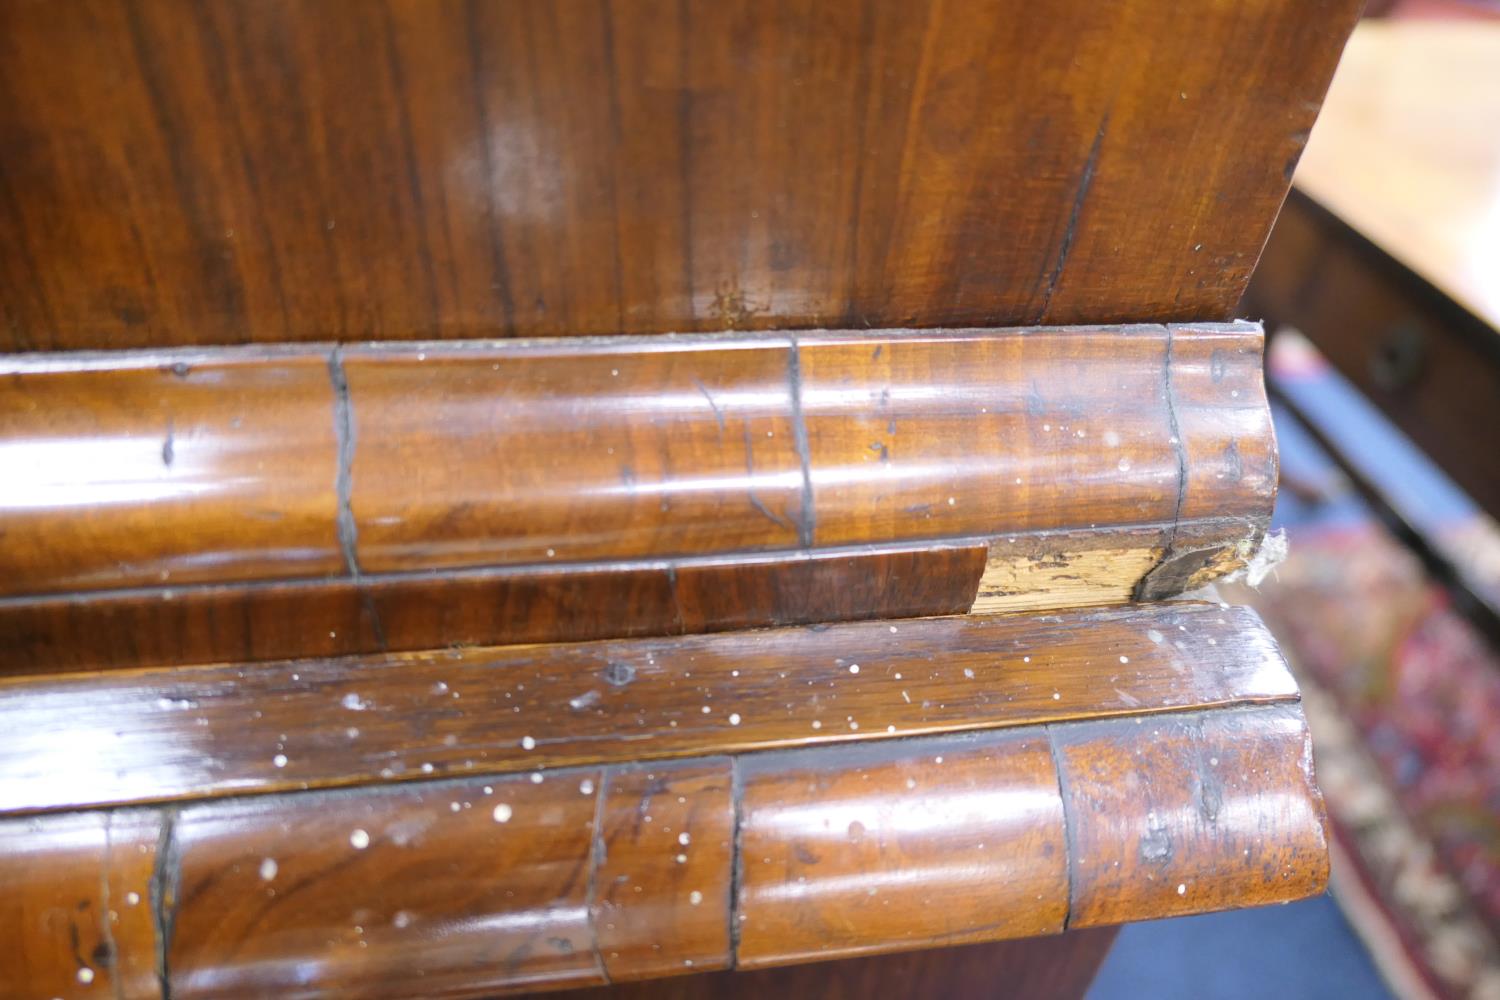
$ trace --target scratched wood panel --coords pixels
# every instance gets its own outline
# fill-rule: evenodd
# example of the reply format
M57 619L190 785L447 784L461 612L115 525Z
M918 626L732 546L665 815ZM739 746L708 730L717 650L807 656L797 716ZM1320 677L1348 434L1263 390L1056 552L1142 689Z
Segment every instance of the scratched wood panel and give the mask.
M0 728L14 735L0 745L0 802L9 810L38 810L491 772L825 744L1295 697L1296 687L1270 635L1251 610L1187 602L1033 615L955 617L574 644L443 650L411 654L15 679L0 684ZM79 755L79 745L109 747L109 754Z
M535 783L524 776L393 788L347 794L229 802L187 808L172 822L171 861L162 909L171 996L181 998L360 996L487 996L498 990L521 991L534 984L581 985L603 982L588 915L598 770L573 771L565 781Z
M1034 5L847 0L818 4L647 0L401 0L347 10L280 0L197 5L174 0L93 0L66 4L9 2L0 13L0 132L8 151L0 210L0 349L112 348L166 344L576 334L797 327L1061 323L1221 319L1231 316L1276 213L1360 2L1356 0L1096 4L1082 0Z
M1100 720L1087 726L1052 726L1069 818L1074 890L1070 926L1083 927L1209 911L1312 895L1326 885L1328 856L1322 801L1313 779L1310 736L1298 705L1272 705L1124 720Z
M598 841L592 879L591 912L600 961L611 982L652 979L732 966L730 930L737 829L735 791L729 758L646 764L608 769L600 796Z
M1064 817L1050 745L1039 730L860 745L835 754L820 750L750 756L744 763L739 839L741 872L736 907L738 967L749 968L852 956L920 945L946 944L1062 932L1068 914L1069 882Z
M126 1000L162 997L156 966L157 929L152 886L162 819L153 811L75 813L0 823L0 932L7 944L0 962L0 996L78 998L109 996Z
M790 552L750 558L465 571L441 574L118 592L0 600L0 677L75 672L120 667L192 665L533 642L581 641L836 621L965 613L973 603L980 575L986 571L984 545L936 545L860 551ZM1028 577L1031 582L1009 582L1018 603L1047 604L1048 581Z

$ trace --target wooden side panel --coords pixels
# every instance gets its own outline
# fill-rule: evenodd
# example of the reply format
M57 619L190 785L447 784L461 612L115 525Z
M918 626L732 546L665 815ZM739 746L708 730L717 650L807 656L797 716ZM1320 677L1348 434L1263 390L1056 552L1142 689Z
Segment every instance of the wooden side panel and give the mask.
M1086 927L1300 898L1323 890L1329 872L1322 800L1313 781L1310 738L1300 708L1280 705L1052 727L1069 819L1074 892L1070 926Z
M0 962L0 995L78 998L104 996L144 1000L162 996L157 971L157 938L152 881L161 821L155 812L93 812L0 822L0 932L7 944Z
M278 576L318 576L342 572L344 566L335 526L337 450L330 381L325 358L313 351L248 357L221 353L160 359L138 356L108 361L0 359L0 468L0 595L247 580Z
M656 978L729 967L733 963L729 915L733 902L733 861L736 850L736 809L731 760L725 758L689 762L649 764L608 770L600 804L602 824L593 879L592 918L603 968L612 982Z
M1243 291L1359 5L1356 0L1100 5L1072 0L1040 6L851 0L807 6L714 0L409 0L348 10L279 0L193 5L172 0L6 3L0 23L0 136L8 153L0 203L0 350L106 348L177 344L914 325L942 326L1228 318Z
M969 616L569 645L460 649L353 659L312 660L12 680L0 685L0 729L13 735L0 743L0 799L10 810L41 810L494 772L804 746L1290 698L1297 690L1273 640L1251 610L1184 603L1030 616Z
M482 997L541 984L586 985L604 981L594 950L589 915L589 877L595 829L595 796L601 773L590 769L535 782L524 776L487 782L474 780L360 792L223 803L186 809L174 821L171 844L175 866L163 915L171 934L166 954L173 998L403 996Z
M1033 731L866 746L833 755L826 751L751 757L745 762L740 827L740 875L737 919L739 967L752 968L929 945L1061 932L1068 912L1068 865L1062 808L1048 742Z

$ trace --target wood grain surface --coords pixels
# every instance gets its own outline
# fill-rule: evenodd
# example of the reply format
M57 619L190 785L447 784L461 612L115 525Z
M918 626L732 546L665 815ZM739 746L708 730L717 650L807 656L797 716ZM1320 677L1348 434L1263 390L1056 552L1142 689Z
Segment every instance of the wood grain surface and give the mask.
M541 567L534 566L371 578L108 592L0 601L0 676L88 671L111 668L332 657L376 652L676 634L821 622L959 614L970 609L988 556L984 544L917 544L870 549L777 553L758 556ZM1024 561L1006 583L1008 609L1046 604L1050 575L1063 572L1072 561L1064 552ZM1098 587L1074 592L1073 604L1097 603ZM1135 578L1119 580L1128 565L1106 579L1126 595Z
M11 944L0 969L44 981L75 997L86 970L130 969L137 997L483 996L679 972L798 963L821 957L908 950L1295 899L1322 890L1327 867L1321 803L1307 768L1305 725L1295 701L891 741L645 765L576 768L225 800L115 814L75 813L0 821L10 891L0 917ZM113 908L126 926L100 946L97 920ZM132 817L119 845L103 831L119 816Z
M1271 636L1249 609L1184 602L1042 615L970 616L576 644L445 650L419 654L11 679L0 684L0 728L13 735L0 745L0 810L29 811L497 772L836 743L1292 698L1297 689Z
M475 643L576 640L862 617L939 614L969 609L1008 610L1124 601L1150 576L1149 596L1166 595L1242 564L1257 543L1274 499L1274 444L1261 381L1258 327L1215 326L785 334L308 348L7 357L0 450L14 474L0 485L0 632L5 673L333 655Z
M1068 915L1068 866L1064 814L1048 740L1040 729L972 734L932 743L862 743L834 755L822 750L752 755L742 765L736 919L738 966L747 968L859 955L908 945L959 944L978 940L1061 933Z
M394 0L347 10L283 0L198 5L180 0L16 1L0 10L0 138L6 149L0 198L0 349L118 348L183 344L912 325L936 326L1228 319L1245 286L1360 3L1356 0L1096 4L1075 0L1041 6L852 0L821 4L576 0Z
M131 1000L160 996L156 945L159 908L155 880L163 819L155 810L71 813L0 824L0 932L7 944L0 965L0 995L6 998L111 996Z
M1274 705L1248 709L1102 721L1085 727L1051 727L1068 815L1073 888L1069 926L1087 927L1140 919L1143 912L1162 917L1242 905L1281 891L1297 898L1319 892L1328 879L1328 846L1322 802L1313 777L1311 741L1299 706ZM1280 788L1286 794L1265 798L1266 787Z

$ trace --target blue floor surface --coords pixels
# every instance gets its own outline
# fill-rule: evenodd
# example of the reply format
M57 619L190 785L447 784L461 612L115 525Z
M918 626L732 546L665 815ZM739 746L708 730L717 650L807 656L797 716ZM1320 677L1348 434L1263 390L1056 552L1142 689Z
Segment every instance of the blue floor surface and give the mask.
M1124 927L1087 996L1094 1000L1393 1000L1356 935L1333 900L1326 895L1294 904L1133 924Z

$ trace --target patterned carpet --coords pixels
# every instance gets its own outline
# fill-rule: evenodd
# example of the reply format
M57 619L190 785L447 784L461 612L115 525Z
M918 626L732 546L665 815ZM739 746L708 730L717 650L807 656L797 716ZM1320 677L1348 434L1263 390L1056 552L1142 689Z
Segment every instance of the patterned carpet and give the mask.
M1285 414L1278 414L1284 477L1277 517L1291 538L1291 555L1257 591L1234 590L1226 598L1255 605L1281 640L1303 686L1313 734L1319 776L1336 828L1335 894L1395 993L1401 996L1500 998L1500 654L1461 616L1420 565L1362 505L1326 457ZM1499 566L1500 532L1406 444L1303 344L1290 340L1269 359L1272 381L1331 435L1380 460L1370 465L1426 513L1432 530L1464 538L1477 564Z

